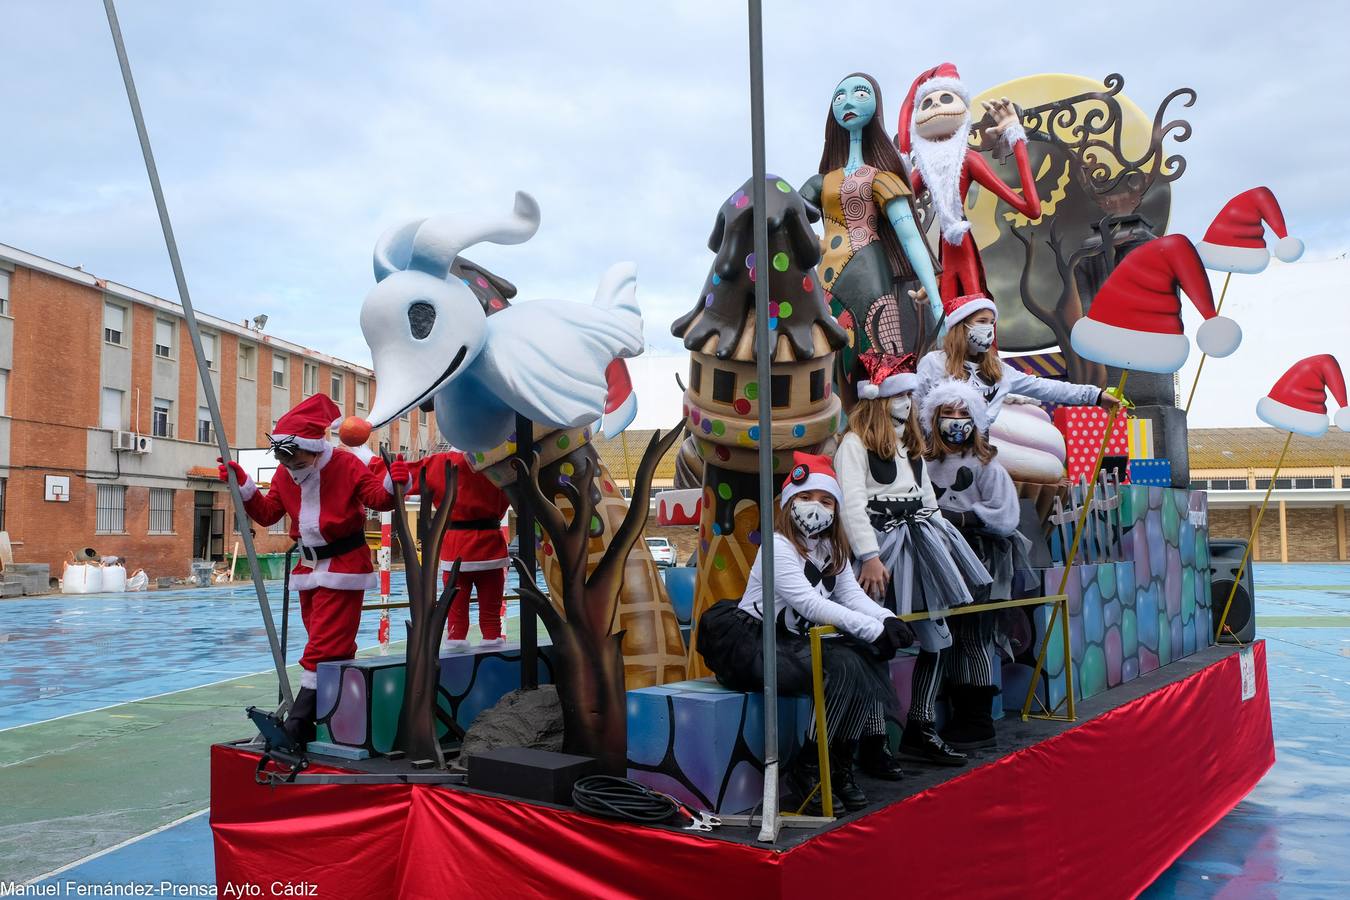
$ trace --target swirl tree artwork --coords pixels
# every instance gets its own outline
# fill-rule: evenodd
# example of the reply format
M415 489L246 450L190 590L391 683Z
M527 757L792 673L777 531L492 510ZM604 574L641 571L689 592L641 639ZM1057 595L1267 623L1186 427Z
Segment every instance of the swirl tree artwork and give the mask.
M654 434L640 461L628 510L599 562L588 572L589 543L596 523L595 509L600 492L594 484L598 468L590 458L581 457L572 476L545 491L541 486L538 455L529 471L518 457L512 459L518 487L529 494L538 523L558 564L560 589L551 598L538 589L519 557L512 560L520 579L520 596L544 623L552 643L556 683L564 719L564 752L599 758L606 772L622 775L626 771L627 743L623 631L614 629L624 578L625 561L641 537L649 513L651 483L657 464L684 431L682 425L664 434Z

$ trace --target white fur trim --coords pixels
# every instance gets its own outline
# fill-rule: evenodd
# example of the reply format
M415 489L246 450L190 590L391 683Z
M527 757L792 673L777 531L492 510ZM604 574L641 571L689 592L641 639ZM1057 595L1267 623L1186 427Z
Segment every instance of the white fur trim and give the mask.
M1275 428L1311 437L1319 437L1328 431L1328 416L1324 413L1301 410L1266 396L1257 401L1256 412L1260 419ZM1347 411L1343 410L1337 414L1339 428L1346 429L1341 423L1342 414ZM1345 418L1350 421L1350 415Z
M887 377L879 386L868 380L858 382L856 389L858 399L869 399L888 398L915 391L918 386L917 374L912 373L898 373Z
M1337 428L1344 432L1350 432L1350 406L1339 410L1335 413L1334 422Z
M915 112L917 113L919 103L927 96L937 90L948 90L960 96L969 107L970 97L967 87L961 80L945 76L930 78L919 86L915 92Z
M319 546L328 542L319 529L320 518L322 469L310 473L299 485L300 493L300 508L298 520L298 532L303 543L309 546Z
M1205 267L1212 270L1242 274L1257 274L1268 266L1270 255L1266 247L1240 247L1209 243L1202 241L1194 245Z
M258 494L258 487L252 477L246 476L244 481L239 487L241 498L245 503L251 500Z
M394 496L394 486L391 475L387 470L383 484L384 489L389 495ZM404 486L405 493L412 491L414 484L411 473Z
M316 671L302 668L300 680L300 688L317 689L317 675Z
M1026 133L1020 121L1015 120L1001 133L1000 137L1006 148L1011 152L1017 143L1026 141Z
M1071 334L1071 346L1082 357L1097 362L1129 369L1165 374L1173 374L1183 365L1189 353L1189 342L1184 334L1177 335L1137 331L1107 324L1090 318L1082 318L1075 324Z
M944 240L948 243L958 247L963 241L966 234L970 232L971 226L968 220L962 219L961 221L955 222L944 226L942 231Z
M298 448L308 451L318 453L333 446L326 438L307 438L281 434L271 434L272 440L277 441L288 439L292 440Z
M1212 357L1221 358L1228 356L1235 352L1242 340L1242 331L1234 320L1217 315L1202 324L1196 333L1196 344L1202 352Z
M990 426L987 403L979 391L969 381L946 378L932 386L924 396L920 411L920 424L925 434L931 434L931 425L934 414L941 407L947 405L961 405L967 409L977 429L982 433L988 433Z
M486 571L505 568L509 565L509 558L503 557L498 559L477 561L461 561L460 572L469 572ZM439 571L444 572L450 571L453 565L453 560L441 560L439 564Z
M812 473L800 484L789 484L783 488L780 500L780 506L786 507L791 498L797 494L807 490L823 490L833 494L837 504L842 503L842 491L836 479L830 476L819 473Z
M341 573L328 571L331 559L319 560L311 571L303 572L293 572L289 583L293 590L307 590L322 587L338 590L365 591L378 589L379 581L376 573Z
M1274 249L1274 255L1283 262L1294 262L1301 257L1305 249L1304 244L1300 239L1292 236L1287 236L1276 243Z
M994 313L997 323L997 308L995 303L989 298L985 296L976 296L947 314L946 321L948 328L953 327L966 318L982 310L988 310Z

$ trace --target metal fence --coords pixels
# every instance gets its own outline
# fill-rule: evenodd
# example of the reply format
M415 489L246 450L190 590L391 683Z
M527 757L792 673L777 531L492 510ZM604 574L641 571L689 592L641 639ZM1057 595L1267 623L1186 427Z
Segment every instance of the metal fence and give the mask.
M149 519L148 532L156 534L172 534L174 529L173 520L175 492L172 488L151 488L149 492L150 497L149 508Z
M121 533L125 531L125 485L97 485L96 498L96 533Z

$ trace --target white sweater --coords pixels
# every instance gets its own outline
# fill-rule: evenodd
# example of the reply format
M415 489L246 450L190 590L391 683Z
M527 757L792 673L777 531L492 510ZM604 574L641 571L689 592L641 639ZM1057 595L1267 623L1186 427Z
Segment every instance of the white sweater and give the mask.
M896 498L919 497L926 508L937 508L938 504L926 467L920 467L921 481L916 483L907 453L902 444L895 460L895 477L887 482L878 481L869 463L869 453L859 437L851 431L844 435L834 456L835 469L843 494L843 522L852 552L860 563L879 555L879 545L867 511L868 501L879 497Z
M871 642L883 634L882 620L894 614L875 602L860 588L850 566L846 564L834 578L833 591L827 587L824 580L813 586L804 572L808 558L821 571L827 570L829 561L820 542L808 539L809 556L804 558L786 536L775 532L772 545L774 556L774 601L777 614L782 615L789 630L802 634L813 625L830 625L861 640ZM763 616L762 585L757 555L739 608L762 620Z
M993 386L986 384L978 373L978 365L967 358L965 365L970 383L982 393L988 405L988 417L991 425L997 418L1005 398L1010 393L1021 395L1045 402L1079 406L1096 404L1100 400L1101 389L1094 385L1082 385L1042 378L1025 373L1007 364L1002 364L1002 378ZM948 377L946 370L947 358L945 350L932 350L922 358L917 367L918 386L914 403L921 408L923 399L933 386Z
M984 524L985 530L996 535L1007 536L1017 529L1020 519L1020 506L1012 479L996 458L986 465L970 454L950 455L942 460L928 460L927 464L941 509L953 512L973 512Z

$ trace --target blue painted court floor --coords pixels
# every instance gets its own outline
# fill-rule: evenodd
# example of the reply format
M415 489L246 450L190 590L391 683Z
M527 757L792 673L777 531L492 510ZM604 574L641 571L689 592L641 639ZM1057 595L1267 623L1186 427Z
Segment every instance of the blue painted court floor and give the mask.
M1315 898L1350 896L1350 565L1257 565L1258 632L1267 642L1277 761L1270 773L1234 810L1194 844L1144 893L1144 897ZM6 668L0 674L0 726L60 716L143 697L266 669L269 661L252 590L171 592L111 598L67 598L0 603L0 635L9 634ZM119 884L131 881L205 886L215 883L208 816L203 811L81 859L51 859L41 885ZM363 647L374 643L374 615L370 613L361 637ZM106 674L90 678L89 648ZM43 696L42 685L66 686L62 693ZM119 675L127 667L139 673L132 682ZM290 656L294 659L304 638L298 633ZM1100 897L1115 897L1109 885L1101 885Z

